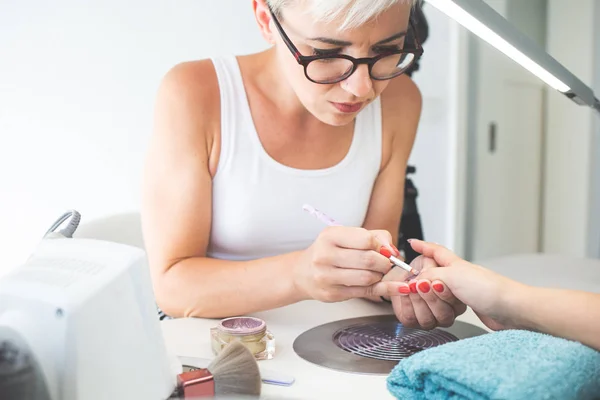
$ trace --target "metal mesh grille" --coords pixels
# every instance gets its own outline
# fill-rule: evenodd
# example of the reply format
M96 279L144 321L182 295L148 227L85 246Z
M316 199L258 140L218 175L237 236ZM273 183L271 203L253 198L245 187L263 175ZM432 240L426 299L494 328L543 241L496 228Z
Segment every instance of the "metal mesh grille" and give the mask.
M457 337L445 331L438 329L427 331L416 329L406 328L402 324L393 322L383 322L379 323L354 325L340 329L334 333L333 340L336 345L343 350L360 356L382 360L398 361L420 351L446 343L459 340Z

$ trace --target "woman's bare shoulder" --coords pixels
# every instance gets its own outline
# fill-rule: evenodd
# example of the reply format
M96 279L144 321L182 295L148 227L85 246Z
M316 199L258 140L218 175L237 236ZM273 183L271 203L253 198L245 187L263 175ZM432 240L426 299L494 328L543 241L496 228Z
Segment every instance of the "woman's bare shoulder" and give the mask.
M381 96L383 131L383 153L382 166L385 166L391 157L392 153L399 152L403 158L408 158L413 146L421 115L422 101L421 93L415 82L409 77L403 75L392 80Z
M182 111L187 111L196 119L208 122L215 117L214 113L218 113L220 107L219 102L219 87L215 69L212 61L208 59L185 62L176 65L169 70L162 79L159 88L157 96L157 106L170 107L176 107Z
M403 75L391 80L389 85L383 92L381 96L382 100L383 115L385 119L404 120L408 120L412 122L420 118L422 102L422 95L417 85L410 77Z
M218 134L220 130L220 98L219 87L215 69L211 59L184 62L174 66L165 74L160 83L156 98L155 111L155 124L154 135L162 138L161 142L170 142L169 148L175 148L179 151L190 151L195 152L201 149L206 149L206 157L210 158L218 144Z

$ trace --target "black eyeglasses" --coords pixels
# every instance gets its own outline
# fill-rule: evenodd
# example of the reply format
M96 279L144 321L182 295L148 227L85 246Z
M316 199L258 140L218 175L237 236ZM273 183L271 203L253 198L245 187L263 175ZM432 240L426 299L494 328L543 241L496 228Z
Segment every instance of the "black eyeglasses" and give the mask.
M364 64L368 65L369 75L374 80L389 80L406 72L415 61L423 55L423 50L417 39L416 34L412 35L414 39L414 48L407 48L384 52L378 56L365 58L356 58L342 54L334 54L307 56L302 55L286 34L273 12L271 11L272 18L284 42L298 63L303 66L306 78L317 84L332 84L345 80L355 72L359 65ZM416 31L410 19L410 28L414 34Z

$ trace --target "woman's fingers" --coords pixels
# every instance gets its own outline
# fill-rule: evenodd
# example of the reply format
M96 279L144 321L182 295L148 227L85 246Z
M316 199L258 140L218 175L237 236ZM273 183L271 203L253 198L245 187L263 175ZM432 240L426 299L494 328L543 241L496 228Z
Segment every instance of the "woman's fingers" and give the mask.
M466 305L457 298L454 295L451 291L442 281L438 280L434 280L431 284L432 288L432 294L433 294L445 303L451 306L456 316L463 314L466 310Z
M409 242L412 248L417 252L427 257L434 259L436 263L440 266L445 267L450 265L455 262L463 260L455 254L450 250L440 245L415 239L410 239Z
M370 231L362 228L346 227L329 227L321 233L320 238L323 244L320 249L314 262L317 264L335 266L341 268L358 269L362 269L379 272L384 274L388 272L392 265L389 259L380 253L380 249L383 247L390 249L390 253L394 255L399 255L398 251L391 243L391 236L389 232L384 230L376 230Z
M427 280L418 280L416 285L419 295L433 315L438 325L444 327L448 327L452 325L456 316L455 311L453 306L439 298L434 291L431 282Z
M383 296L391 298L397 297L401 295L400 288L402 284L401 282L386 281L388 282L380 281L368 286L338 286L336 289L344 299L357 298L364 298L379 297Z
M409 296L418 325L420 329L430 330L434 328L438 325L436 318L431 309L428 303L421 297L420 293L412 293Z
M372 230L371 233L375 236L377 244L380 245L375 250L379 252L381 247L385 247L389 250L391 255L400 258L400 253L398 249L394 246L390 232L386 230Z
M370 250L379 251L381 246L391 247L391 236L389 232L382 230L369 230L358 227L350 227L335 226L325 228L320 235L321 238L338 247L349 249L366 250Z
M331 264L337 267L349 269L359 269L373 271L383 274L389 273L392 265L388 258L372 250L367 250L345 249L338 248L332 256Z
M448 294L448 289L444 297L448 302L439 297L433 288L434 282L424 279L420 279L407 283L399 282L398 290L401 296L391 297L395 313L401 323L408 327L419 328L428 330L439 326L446 327L451 326L454 322L456 317L464 312L467 307L460 303L455 305L451 304L453 296Z
M454 310L456 316L463 314L466 310L466 305L459 299L455 296L450 287L459 288L460 273L453 267L448 268L437 268L429 269L420 274L418 278L429 280L431 283L432 292L441 300L450 305Z
M381 281L383 274L378 272L362 269L353 269L345 268L329 267L322 270L315 278L320 285L327 286L352 286L367 287Z
M405 295L396 296L391 298L393 304L393 308L396 316L399 321L405 326L409 328L418 328L419 324L410 297L410 295L404 294Z

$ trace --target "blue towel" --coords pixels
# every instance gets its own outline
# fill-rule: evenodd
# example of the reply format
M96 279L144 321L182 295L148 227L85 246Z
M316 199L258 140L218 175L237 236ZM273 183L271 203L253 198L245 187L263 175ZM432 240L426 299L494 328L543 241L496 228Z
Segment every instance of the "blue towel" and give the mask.
M562 400L575 399L579 400L600 399L600 353L579 343L539 333L519 330L509 330L491 333L446 344L424 350L401 361L392 371L387 380L387 388L397 399L410 400L433 399L472 400L494 399L535 400L553 399Z

